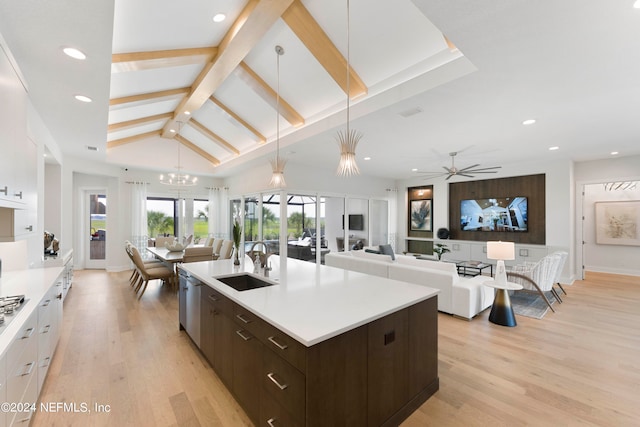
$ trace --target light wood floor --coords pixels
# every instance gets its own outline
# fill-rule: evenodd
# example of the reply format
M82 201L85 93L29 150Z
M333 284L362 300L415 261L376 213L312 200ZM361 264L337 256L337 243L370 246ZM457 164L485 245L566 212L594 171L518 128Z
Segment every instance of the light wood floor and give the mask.
M541 321L519 316L517 328L501 327L488 322L488 310L469 322L439 314L439 366L440 390L406 421L402 426L559 426L564 425L631 426L640 424L640 278L590 273L585 280L566 288L569 294L555 314L550 312ZM32 426L243 426L251 423L184 333L178 330L177 296L154 282L138 302L127 283L128 273L109 274L101 271L76 272L73 286L65 302L62 336L41 396L42 402L86 403L92 412L36 413ZM94 411L95 403L109 406L109 413Z

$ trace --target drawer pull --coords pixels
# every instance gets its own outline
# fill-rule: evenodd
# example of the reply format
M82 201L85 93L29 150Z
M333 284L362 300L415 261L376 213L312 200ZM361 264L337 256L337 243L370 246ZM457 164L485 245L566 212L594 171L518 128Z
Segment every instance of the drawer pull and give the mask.
M23 376L27 376L31 374L33 370L33 368L35 364L34 362L31 362L29 363L24 366L28 368L20 375Z
M281 384L275 377L274 373L268 373L267 376L280 390L284 390L289 386L286 384Z
M271 427L276 427L275 421L277 420L275 418L271 418L267 420L267 424Z
M268 336L268 340L276 346L281 350L285 350L289 347L285 344L281 344L276 341L274 336L270 336L269 338Z
M209 295L208 297L211 301L216 302L220 300L214 296L216 295L211 294L213 295Z
M50 331L51 325L49 324L45 326L42 331L42 334L48 333Z
M29 328L25 330L25 334L19 339L29 339L32 334L34 330L34 328Z
M43 363L41 367L45 368L48 367L49 367L50 363L50 359L52 358L48 357L45 357L47 358L43 359Z
M2 189L1 187L0 189L0 193L4 193L6 197L8 194L8 187L6 186Z
M15 424L21 424L26 422L28 423L30 421L31 417L31 415L27 417L22 419L15 422Z
M14 193L14 197L16 197L22 200L23 196L23 192L21 191L17 193Z
M236 317L237 318L244 323L247 324L251 323L251 320L246 318L244 315L245 314L240 313L242 314L237 314Z
M245 341L249 341L252 337L251 335L247 335L243 334L244 330L237 330L236 333L239 336Z
M49 300L44 301L42 305L42 307L46 307L50 304L51 300L47 299Z

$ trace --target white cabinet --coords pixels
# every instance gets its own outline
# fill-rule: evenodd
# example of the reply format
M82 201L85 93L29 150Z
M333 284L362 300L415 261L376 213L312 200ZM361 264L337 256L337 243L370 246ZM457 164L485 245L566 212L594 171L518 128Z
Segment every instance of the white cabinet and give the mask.
M9 347L7 354L7 402L12 403L29 404L21 407L22 412L9 412L8 417L8 425L20 424L27 425L33 413L28 405L35 405L38 397L37 388L37 358L38 354L37 321L37 311L34 311L23 325Z
M7 402L6 377L6 355L2 355L0 358L0 402ZM5 427L7 424L7 417L5 411L0 411L0 427Z
M0 101L0 152L0 207L20 207L25 205L24 196L30 191L22 180L26 175L25 162L35 162L36 158L31 159L30 148L27 144L27 94L4 50L0 48ZM34 171L37 163L26 165L30 172ZM22 191L22 198L19 197Z
M49 290L38 306L38 359L37 390L39 395L50 364L60 335L62 313L62 293L64 277L64 271L54 285Z
M63 281L62 286L63 286L62 293L62 299L64 300L68 292L71 287L74 273L73 266L73 257L72 255L67 259L65 260L64 265Z

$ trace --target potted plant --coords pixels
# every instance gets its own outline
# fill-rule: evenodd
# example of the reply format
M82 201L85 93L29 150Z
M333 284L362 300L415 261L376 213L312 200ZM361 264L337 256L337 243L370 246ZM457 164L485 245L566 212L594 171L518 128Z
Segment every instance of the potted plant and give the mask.
M449 252L450 252L450 250L445 244L437 243L436 242L434 250L433 248L433 253L437 254L438 260L440 261L443 254Z
M240 224L237 219L234 221L233 230L233 238L235 250L234 263L234 265L238 265L240 264L239 257L239 249L241 238L242 231L241 228Z

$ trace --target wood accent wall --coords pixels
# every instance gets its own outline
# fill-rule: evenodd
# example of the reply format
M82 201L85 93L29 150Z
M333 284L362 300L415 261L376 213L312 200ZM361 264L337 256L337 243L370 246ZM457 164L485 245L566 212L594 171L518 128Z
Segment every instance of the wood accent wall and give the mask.
M449 216L450 238L458 240L484 241L495 240L512 241L516 243L539 244L544 245L546 236L545 215L546 210L545 201L545 174L534 175L453 183L449 183ZM494 232L482 231L464 231L460 229L460 200L491 198L511 197L522 196L528 198L528 230L524 232L518 232L498 231Z

